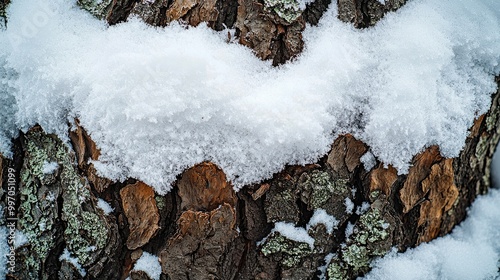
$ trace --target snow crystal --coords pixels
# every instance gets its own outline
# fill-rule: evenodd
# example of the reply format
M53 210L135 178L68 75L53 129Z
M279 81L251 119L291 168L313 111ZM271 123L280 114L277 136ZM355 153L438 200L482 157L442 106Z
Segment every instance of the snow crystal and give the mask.
M133 270L140 271L144 271L150 278L154 280L158 280L160 279L161 271L161 266L159 262L158 257L147 252L143 252L142 256L138 259L135 265Z
M370 146L371 151L380 161L393 166L400 172L407 172L412 157L429 145L439 145L444 156L453 157L459 155L474 117L487 111L496 86L492 76L499 73L500 41L499 22L500 2L493 0L436 1L428 0L411 1L397 12L388 14L375 28L357 30L337 19L335 4L328 10L317 27L308 27L304 33L305 51L296 60L278 68L256 58L250 50L240 45L228 43L216 32L203 25L196 28L188 28L175 23L165 28L148 27L136 19L111 27L77 8L74 0L17 0L10 4L8 29L0 33L0 152L10 156L10 138L38 123L49 133L56 133L66 141L68 125L76 116L102 152L95 165L100 175L116 180L133 177L153 186L160 195L169 191L172 183L184 169L207 160L220 166L237 188L269 178L288 164L302 164L314 162L326 153L336 136L341 133L350 133Z
M57 170L59 166L57 162L50 162L44 161L44 166L43 164L42 170L43 174L52 174Z
M363 163L364 168L366 171L370 171L376 164L376 159L373 154L369 151L368 150L360 159L361 163Z
M351 199L347 197L346 197L344 201L344 205L346 206L346 213L348 214L352 214L355 206Z
M295 227L295 225L291 223L281 222L276 222L274 228L271 232L271 234L274 232L279 232L280 234L288 239L298 242L303 242L308 244L311 249L314 249L314 240L307 232L307 230L301 227Z
M100 198L98 200L97 206L101 209L103 210L104 214L108 215L114 211L114 208L113 208L104 200Z
M348 223L345 230L345 234L346 238L349 238L354 232L354 224L353 224L350 222L348 222Z
M472 206L468 217L462 224L455 228L451 234L437 239L426 244L422 244L414 249L410 249L404 253L393 252L373 263L374 269L363 279L399 279L403 280L410 279L465 279L469 280L494 279L500 276L498 270L498 261L500 257L500 190L494 188L488 195L478 198Z
M74 266L82 277L85 277L86 273L85 269L83 269L81 265L78 263L78 259L76 257L72 257L70 252L65 248L59 259L59 261L66 261Z
M358 215L361 215L365 213L370 207L370 203L365 201L366 202L363 202L361 206L359 206L356 208L356 212L354 212Z
M339 222L336 218L330 215L323 209L316 209L313 215L310 219L307 225L306 229L309 230L310 228L315 226L319 224L324 224L326 228L328 233L330 234L334 231L332 230L337 227Z

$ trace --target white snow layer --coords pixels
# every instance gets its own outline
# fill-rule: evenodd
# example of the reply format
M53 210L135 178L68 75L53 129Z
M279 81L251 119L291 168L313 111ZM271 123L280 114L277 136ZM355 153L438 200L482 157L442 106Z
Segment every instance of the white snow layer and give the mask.
M382 162L395 166L399 172L406 172L412 157L427 146L437 144L446 157L459 155L474 117L487 111L496 86L492 76L499 73L500 39L500 3L496 0L414 0L397 12L388 14L375 28L358 30L336 19L335 4L324 16L318 27L308 27L304 35L306 47L298 59L278 68L260 60L248 49L238 44L226 43L222 36L206 27L188 28L175 23L166 28L152 28L135 19L110 27L77 8L74 0L17 0L10 4L8 29L0 34L0 152L10 156L9 144L18 129L25 130L38 122L47 132L53 132L66 139L68 125L76 116L102 151L95 165L101 175L118 180L133 177L153 186L160 195L166 193L178 174L188 167L206 160L216 163L223 169L236 188L268 178L287 164L302 164L314 162L328 151L337 134L351 133L369 145L373 154Z
M133 270L140 271L144 271L151 279L155 280L159 280L161 275L161 266L159 262L158 257L147 252L143 252L143 253L134 266Z
M317 226L315 225L321 224L325 225L325 227L327 231L327 233L332 234L334 228L338 227L339 222L335 217L330 215L323 209L317 208L319 209L316 209L309 221L306 227L307 232L311 227Z
M399 254L394 252L373 263L374 269L362 279L371 280L378 279L421 280L444 279L469 280L498 279L499 275L500 245L500 190L492 189L488 195L478 198L470 209L468 218L459 226L455 228L451 234L426 244L422 244L415 248Z

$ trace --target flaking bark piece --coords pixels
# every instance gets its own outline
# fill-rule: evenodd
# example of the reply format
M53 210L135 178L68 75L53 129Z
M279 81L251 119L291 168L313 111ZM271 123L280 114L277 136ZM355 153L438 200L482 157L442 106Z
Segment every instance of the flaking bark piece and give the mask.
M122 201L123 210L128 221L130 233L126 242L127 249L133 250L138 248L149 242L149 241L156 233L159 228L158 224L159 220L159 215L154 196L154 192L151 187L141 182L137 182L137 183L129 185L120 190L120 194Z

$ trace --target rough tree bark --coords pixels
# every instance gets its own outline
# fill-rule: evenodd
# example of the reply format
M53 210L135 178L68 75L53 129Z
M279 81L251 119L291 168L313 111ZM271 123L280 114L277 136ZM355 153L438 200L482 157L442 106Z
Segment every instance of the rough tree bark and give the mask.
M162 268L162 279L318 279L318 267L326 266L326 279L352 279L369 271L369 260L386 253L394 246L401 251L445 234L466 217L466 209L478 195L486 192L490 184L490 162L500 135L500 94L495 94L489 113L476 118L460 157L443 159L437 146L430 147L415 157L408 175L397 175L397 170L380 162L367 171L359 159L369 148L351 135L344 135L335 140L329 154L314 164L303 166L289 166L271 179L259 184L246 186L236 194L222 170L207 161L187 170L179 177L172 191L164 196L156 195L150 186L131 178L123 183L109 181L96 175L95 169L88 159L98 160L99 150L82 127L70 132L71 146L67 146L55 136L44 133L38 126L14 140L14 159L0 158L1 204L5 206L8 169L14 170L18 184L18 229L25 233L30 241L16 250L16 271L7 275L10 279L149 279L145 272L133 270L135 261L146 251L159 257ZM236 28L239 42L253 49L258 57L272 60L276 66L298 55L303 47L301 32L307 23L316 24L330 4L330 0L317 0L302 11L290 8L294 1L222 0L158 0L154 1L106 0L97 5L91 0L78 0L83 8L113 24L126 20L132 14L153 25L164 26L174 20L182 20L193 26L206 21L213 29ZM338 0L339 18L360 28L372 26L387 12L394 10L404 4L405 0L389 0L383 5L374 0ZM332 232L321 224L310 227L307 231L314 240L314 249L306 243L292 241L272 230L276 222L290 222L304 228L316 209L323 209L340 222ZM71 262L59 258L66 248L87 272L83 277ZM98 198L107 201L115 211L107 215L96 206ZM44 161L59 163L56 172L50 175L42 173ZM355 206L370 205L363 211L349 211L345 200L351 200ZM352 226L352 235L346 236L347 226ZM332 253L334 257L326 262L325 257ZM7 2L0 2L0 10Z

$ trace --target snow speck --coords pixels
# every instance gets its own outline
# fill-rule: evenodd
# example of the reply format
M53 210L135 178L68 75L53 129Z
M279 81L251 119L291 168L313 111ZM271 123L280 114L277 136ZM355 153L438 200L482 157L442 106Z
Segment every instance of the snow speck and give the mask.
M54 193L55 192L49 191L45 199L48 201L53 202L56 200L56 197Z
M345 234L346 238L349 238L354 232L354 224L353 224L350 222L348 222L348 223L345 230Z
M271 233L276 232L278 232L283 236L288 239L298 242L303 242L308 244L311 249L314 249L314 240L307 232L307 230L301 227L295 227L295 225L291 223L281 222L277 222L274 228Z
M104 200L100 198L99 197L97 204L98 207L103 210L104 214L108 215L114 211L114 208L110 207L112 206Z
M59 259L61 261L66 261L71 264L78 270L79 274L83 277L85 277L86 273L85 269L83 269L81 265L78 263L78 259L76 257L72 257L70 252L65 248L62 254Z
M319 279L321 280L325 280L326 278L326 270L330 262L335 255L336 254L331 253L327 255L326 255L324 259L324 265L318 267L318 271L320 272Z
M365 202L362 203L362 205L357 207L356 209L356 213L357 215L361 215L365 213L370 207L370 203L365 201Z
M52 174L57 170L59 166L57 162L50 162L44 161L44 166L43 164L42 170L43 174Z
M307 225L306 229L309 230L310 228L315 226L319 224L324 224L326 228L328 233L330 234L334 231L332 230L337 227L339 222L336 218L330 215L323 209L316 209L313 215L310 219Z
M346 213L348 214L352 214L354 209L355 205L350 198L346 197L344 201L344 204L346 208Z
M142 256L139 258L134 266L133 270L140 271L144 271L150 278L154 280L158 280L160 279L161 271L161 265L160 265L158 257L147 252L143 252Z

